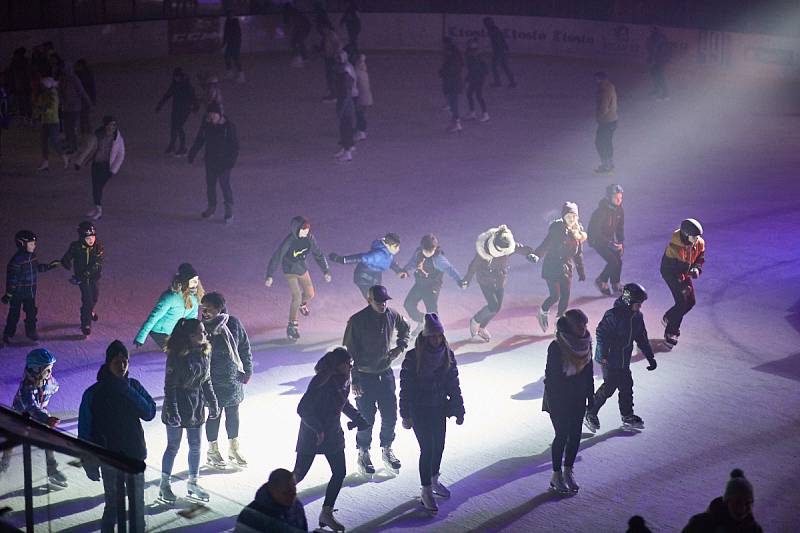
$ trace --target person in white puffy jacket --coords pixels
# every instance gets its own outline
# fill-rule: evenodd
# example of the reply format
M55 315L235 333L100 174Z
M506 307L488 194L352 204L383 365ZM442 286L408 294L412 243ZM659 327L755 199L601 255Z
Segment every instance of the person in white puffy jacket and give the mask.
M94 206L86 215L94 220L99 220L102 216L102 198L104 188L113 175L117 174L125 158L125 144L114 117L108 115L103 118L103 125L95 130L94 134L90 136L88 144L75 161L74 166L77 171L84 165L91 160L92 192Z

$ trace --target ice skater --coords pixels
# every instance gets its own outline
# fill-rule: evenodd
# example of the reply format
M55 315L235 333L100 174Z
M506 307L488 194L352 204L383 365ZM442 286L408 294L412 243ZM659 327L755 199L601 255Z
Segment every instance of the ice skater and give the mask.
M443 39L443 61L438 72L441 79L442 86L442 90L445 96L451 117L450 125L447 130L449 132L456 132L462 129L459 110L459 103L460 95L463 91L463 72L464 63L462 55L455 42L451 37L445 36Z
M420 301L424 302L427 313L438 313L438 300L443 283L444 273L448 274L461 288L466 288L467 284L456 269L451 264L440 247L438 239L435 234L428 234L422 237L420 244L402 271L408 273L413 273L415 282L404 301L404 307L410 319L418 323L410 336L415 337L424 327L424 316L418 307Z
M64 66L64 70L59 80L59 89L61 110L62 128L65 138L65 151L68 156L78 151L78 129L82 105L93 106L91 98L73 69L73 65L67 61Z
M0 301L10 306L3 334L3 344L9 344L16 332L21 310L25 311L25 334L33 342L38 342L37 323L37 315L38 311L36 303L38 280L38 274L52 270L62 263L58 260L54 260L46 264L40 264L35 252L37 245L37 236L31 230L21 230L16 233L14 238L17 250L8 262L6 278L6 291Z
M181 67L176 67L173 71L173 77L170 85L156 107L157 114L165 103L171 99L170 132L170 141L164 153L168 154L173 153L177 158L187 154L185 125L191 113L197 109L198 105L197 98L189 76L185 73ZM179 145L176 150L176 140Z
M220 417L209 418L206 424L206 435L209 445L207 453L207 461L210 466L224 469L227 465L219 449L218 440L221 419L224 411L226 432L228 439L228 458L234 466L242 468L248 465L241 451L239 437L240 422L239 405L244 401L246 384L250 381L253 373L252 354L248 335L240 320L228 312L224 296L216 291L203 295L201 302L201 319L211 347L210 360L210 376L220 411Z
M40 79L40 90L33 108L33 119L41 123L40 147L41 145L42 162L36 171L49 171L49 150L51 146L55 152L61 156L65 169L69 168L70 158L62 148L59 138L59 103L58 82L50 76L45 76Z
M289 320L286 331L287 337L292 340L299 339L298 311L304 316L311 314L308 304L315 295L315 291L306 262L307 255L311 253L323 274L323 278L326 283L330 283L332 279L328 262L324 254L320 249L313 234L308 220L302 216L296 216L291 220L290 232L271 256L267 269L265 283L265 287L271 287L273 283L273 276L279 264L290 288L291 294L291 301L289 311Z
M623 197L623 189L621 185L613 184L606 187L606 194L591 216L587 231L589 245L602 257L607 264L595 280L595 285L602 294L608 296L622 292L620 283L624 248L624 210L622 205Z
M465 413L455 356L446 339L443 326L437 314L429 313L424 316L424 328L415 340L415 347L405 355L400 375L399 409L403 427L413 430L420 448L419 471L421 487L421 503L428 512L435 514L439 511L434 495L445 498L450 498L451 492L440 480L440 469L445 443L447 417L455 417L457 426L463 424Z
M224 48L224 55L226 71L226 79L233 79L235 76L238 83L245 83L245 77L240 60L242 40L242 32L238 16L234 16L232 10L228 9L226 12L226 17L224 26L222 47ZM237 71L235 75L232 69L234 65Z
M561 217L550 224L545 239L534 251L535 262L543 258L542 267L542 277L547 283L549 295L542 304L537 316L539 324L543 332L547 332L549 325L548 313L551 306L557 303L557 318L563 316L569 304L573 274L573 269L578 271L578 281L586 281L582 251L582 243L588 239L579 220L578 206L572 202L565 202L562 207Z
M218 182L223 193L224 209L224 220L227 224L232 220L234 201L231 183L231 172L237 161L239 153L239 142L235 125L223 114L222 109L218 104L212 103L208 105L206 116L188 153L188 163L192 164L199 150L205 146L204 157L206 173L207 201L207 209L201 213L201 218L208 219L216 212Z
M473 38L468 41L465 55L467 72L466 79L466 93L469 109L469 113L466 118L471 120L478 119L482 122L488 122L489 116L483 94L483 90L488 72L488 68L484 60L480 57L477 38ZM474 103L476 99L481 109L480 117L476 114Z
M359 53L359 49L358 40L362 25L360 19L356 0L348 0L344 11L339 22L340 27L344 26L348 37L348 41L345 48L350 56L355 58Z
M357 263L354 272L354 282L361 292L363 297L367 300L370 287L380 285L382 281L382 273L390 269L396 273L402 280L409 275L400 267L395 258L400 249L400 237L395 233L390 232L383 237L372 242L370 251L362 253L343 256L331 252L328 257L332 263L349 264Z
M677 345L683 318L694 306L696 301L693 280L701 275L704 263L705 242L702 237L703 229L700 223L694 219L686 219L681 222L680 228L674 231L662 257L660 271L662 277L667 284L674 299L675 303L664 315L662 321L665 327L664 337L667 348L671 348Z
M339 133L338 144L340 148L333 156L343 162L351 161L355 143L355 126L356 118L355 99L358 95L358 88L356 82L356 71L348 59L347 52L341 50L338 55L335 70L336 115Z
M210 360L211 346L207 338L205 329L200 320L181 318L175 326L166 344L167 356L165 374L164 397L161 419L166 428L167 445L162 458L159 498L170 505L178 500L171 487L171 475L175 458L179 450L185 428L189 447L188 458L189 465L187 491L189 497L208 502L211 495L198 484L201 447L201 433L207 417L211 419L220 417L220 409L210 376Z
M192 265L188 263L182 263L173 277L169 288L163 292L150 314L143 324L134 340L134 345L139 348L144 344L148 336L162 349L166 347L167 339L178 322L182 319L197 318L198 314L199 304L205 293L198 274Z
M669 100L669 94L665 74L665 69L671 58L672 50L669 41L658 26L651 26L651 31L646 41L645 46L647 53L647 64L649 65L651 77L653 84L653 89L650 93L651 96L656 96L658 100Z
M349 318L342 343L353 358L352 385L358 409L370 426L374 425L376 409L381 415L380 443L383 461L387 469L397 474L401 466L392 449L397 419L397 403L395 377L391 365L407 348L409 339L409 325L401 315L387 305L390 297L385 287L377 285L368 290L368 306ZM372 432L371 428L357 432L358 466L362 475L372 476L375 472L370 455ZM396 345L390 349L392 333L396 331Z
M636 430L644 429L644 421L633 411L633 380L630 367L634 341L648 361L647 371L652 371L658 367L648 337L641 308L647 297L645 289L637 283L629 283L624 286L622 294L614 303L614 307L606 312L597 327L596 336L595 361L601 365L604 383L596 390L593 403L586 413L584 421L585 426L593 433L600 429L598 413L607 400L618 390L618 401L623 427Z
M595 173L602 174L611 174L614 170L613 151L613 135L617 127L618 116L617 111L617 96L615 88L605 72L595 72L594 79L597 86L595 112L597 127L595 138L595 145L601 161L600 166L595 169Z
M94 310L99 298L99 282L102 272L104 257L104 248L102 244L97 238L96 229L93 223L86 221L79 223L77 230L78 240L72 242L61 260L61 265L68 270L73 270L74 274L70 281L79 287L81 295L80 320L81 331L87 338L91 333L91 323L99 319Z
M477 275L477 280L487 304L482 308L471 318L469 326L471 339L477 336L487 342L491 341L491 333L486 329L489 323L501 309L504 297L504 290L510 270L509 263L511 254L519 254L524 256L531 262L536 262L532 248L523 244L516 242L512 232L506 225L501 225L495 228L491 228L478 236L475 244L476 248L476 254L470 264L464 280L466 286L470 284L473 277Z
M103 117L102 125L95 130L94 134L89 136L89 140L83 151L79 154L74 162L74 170L79 170L85 164L91 161L92 194L93 208L85 215L95 221L99 220L103 214L103 190L112 177L118 173L124 161L126 153L124 139L118 128L117 122L113 116L108 115Z
M336 66L343 48L339 37L332 25L329 19L320 26L320 22L318 22L318 29L320 29L322 37L322 44L321 42L324 64L326 85L328 92L321 100L326 103L331 103L336 101Z
M322 509L318 521L320 528L328 528L337 532L345 532L345 527L333 517L335 503L346 475L345 444L344 433L341 426L341 414L343 413L352 421L347 424L349 429L358 428L359 432L368 430L371 426L348 399L351 387L350 372L353 367L353 362L347 349L340 347L328 352L317 362L314 369L315 373L297 407L297 412L301 419L296 448L297 453L294 474L297 483L302 482L312 465L316 455L324 453L331 470L331 477L327 485Z
M582 424L587 408L593 408L594 398L593 365L592 360L592 338L587 328L588 318L581 309L570 309L556 322L556 339L551 342L547 350L542 411L548 412L555 434L551 448L553 474L550 483L550 489L560 493L576 493L580 488L574 477L574 464L580 447Z
M307 17L298 10L295 6L290 3L285 3L282 8L283 23L289 29L289 38L292 57L291 65L298 68L303 67L308 58L306 41L311 31L311 24Z
M367 108L371 107L374 103L366 60L366 55L359 53L355 66L357 95L355 101L356 131L354 137L354 141L361 141L367 139L367 121L366 116Z
M513 73L508 65L508 59L509 47L505 38L503 31L499 28L491 17L484 17L483 23L488 33L492 49L492 69L494 80L491 87L501 87L501 82L499 69L502 68L509 82L508 87L514 89L517 85Z

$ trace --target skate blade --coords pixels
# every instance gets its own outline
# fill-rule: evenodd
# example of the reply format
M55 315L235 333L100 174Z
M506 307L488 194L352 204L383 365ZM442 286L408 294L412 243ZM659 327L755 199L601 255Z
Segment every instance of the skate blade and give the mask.
M644 426L636 426L623 424L621 429L626 432L633 433L638 433L644 430Z
M202 497L196 494L192 493L188 493L187 497L190 501L206 503L210 501L210 497Z
M549 489L549 492L556 495L560 495L564 496L568 495L573 494L571 491L567 490L559 490L554 487L550 484L548 491Z

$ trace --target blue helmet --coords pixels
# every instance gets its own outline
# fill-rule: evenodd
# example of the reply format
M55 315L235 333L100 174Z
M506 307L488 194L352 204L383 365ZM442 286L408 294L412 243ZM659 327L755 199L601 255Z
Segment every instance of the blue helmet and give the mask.
M42 348L38 348L29 352L26 358L26 367L29 368L41 367L51 365L56 362L56 358L46 349Z

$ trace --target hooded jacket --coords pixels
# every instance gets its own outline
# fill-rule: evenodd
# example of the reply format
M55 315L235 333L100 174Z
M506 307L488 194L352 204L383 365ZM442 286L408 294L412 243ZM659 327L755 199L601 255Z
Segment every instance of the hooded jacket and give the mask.
M404 317L391 308L387 308L385 313L378 313L368 305L366 307L349 318L342 343L347 349L353 359L353 382L358 384L358 373L379 374L391 368L392 360L389 355L390 344L393 333L397 332L396 346L404 351L408 345L410 328Z
M705 258L704 259L705 244L702 237L698 237L694 244L683 241L680 229L674 231L669 243L662 258L660 270L662 275L665 279L684 279L688 277L689 270L696 267L701 273Z
M444 409L446 416L461 417L465 414L464 404L460 386L458 370L454 353L448 348L445 363L438 368L428 377L421 376L419 370L420 364L418 346L407 353L402 365L400 375L399 410L400 416L404 419L413 418L417 410Z
M197 348L184 355L168 355L166 363L165 376L164 397L161 420L164 424L173 427L193 428L200 427L206 422L207 407L208 415L213 418L219 417L219 406L210 376L210 357Z
M75 276L81 279L100 279L104 256L104 249L102 243L97 239L94 245L90 246L82 239L72 242L61 260L61 264L66 270L74 269Z
M299 237L299 231L308 223L307 219L299 215L291 220L291 231L272 255L267 268L266 277L272 277L280 262L284 274L301 275L305 274L308 270L306 263L306 258L310 252L323 273L329 273L330 269L327 259L318 246L315 238L311 232L305 237Z
M648 336L644 321L643 315L640 311L634 312L620 297L616 300L612 309L606 311L596 330L596 344L595 359L598 363L604 358L607 362L607 367L613 369L628 369L630 365L634 341L648 360L654 359L654 354Z
M442 81L442 89L444 94L455 94L463 92L463 80L462 73L464 65L464 61L461 53L454 45L451 49L446 51L443 62L439 70L439 75Z
M558 280L565 277L571 280L573 273L573 264L581 279L585 277L582 249L582 244L586 239L586 235L579 223L577 231L579 237L575 237L574 233L569 229L563 219L557 219L550 224L547 235L541 244L533 252L543 260L542 267L542 278L549 280Z
M123 137L120 131L116 129L114 136L109 159L109 168L113 174L117 174L125 158L125 146ZM104 125L95 130L94 135L89 136L89 141L87 145L74 161L77 164L83 166L89 159L93 160L97 152L99 144L99 140L106 135Z
M269 492L268 484L264 484L258 490L253 501L239 513L234 533L299 533L308 531L308 525L303 505L297 498L291 507L285 507L274 500Z
M416 283L431 285L438 288L442 287L444 273L447 273L458 284L461 280L461 276L448 260L441 248L437 248L431 258L424 255L422 247L418 247L403 269L406 272L413 273Z
M229 53L236 53L241 49L242 39L242 33L240 23L238 17L231 16L226 18L224 25L223 40L223 46L227 47Z
M611 247L614 243L624 243L624 210L622 205L618 206L614 205L608 198L603 198L591 216L587 231L589 244L594 248L600 248Z
M505 286L509 272L509 262L511 254L520 254L526 256L534 252L532 248L515 241L512 233L504 224L496 228L491 228L478 236L475 243L476 253L468 268L465 280L470 283L472 278L477 275L477 282L482 286L501 288ZM495 245L494 240L498 233L504 233L509 242L509 247L501 249Z
M232 169L236 164L239 153L239 143L235 125L225 117L220 124L213 124L207 120L203 121L188 155L188 160L192 162L201 148L205 147L204 161L207 167L216 170L225 170Z
M135 339L137 343L143 344L151 331L168 335L170 335L178 321L182 318L197 318L198 314L198 298L195 294L190 295L192 306L186 310L184 299L181 293L168 289L161 296L150 314L141 327Z
M19 250L12 257L7 265L6 286L6 294L19 299L35 299L38 282L38 273L45 272L50 270L58 266L61 262L55 261L48 264L40 264L35 253L29 253L24 248Z
M316 374L310 382L307 390L298 404L297 412L301 419L296 448L298 454L314 454L338 452L345 449L345 442L344 433L341 426L341 414L343 413L353 421L364 421L357 409L352 405L348 399L351 387L350 379L346 376L341 376L326 374ZM316 442L316 435L324 431L324 440L319 446Z

